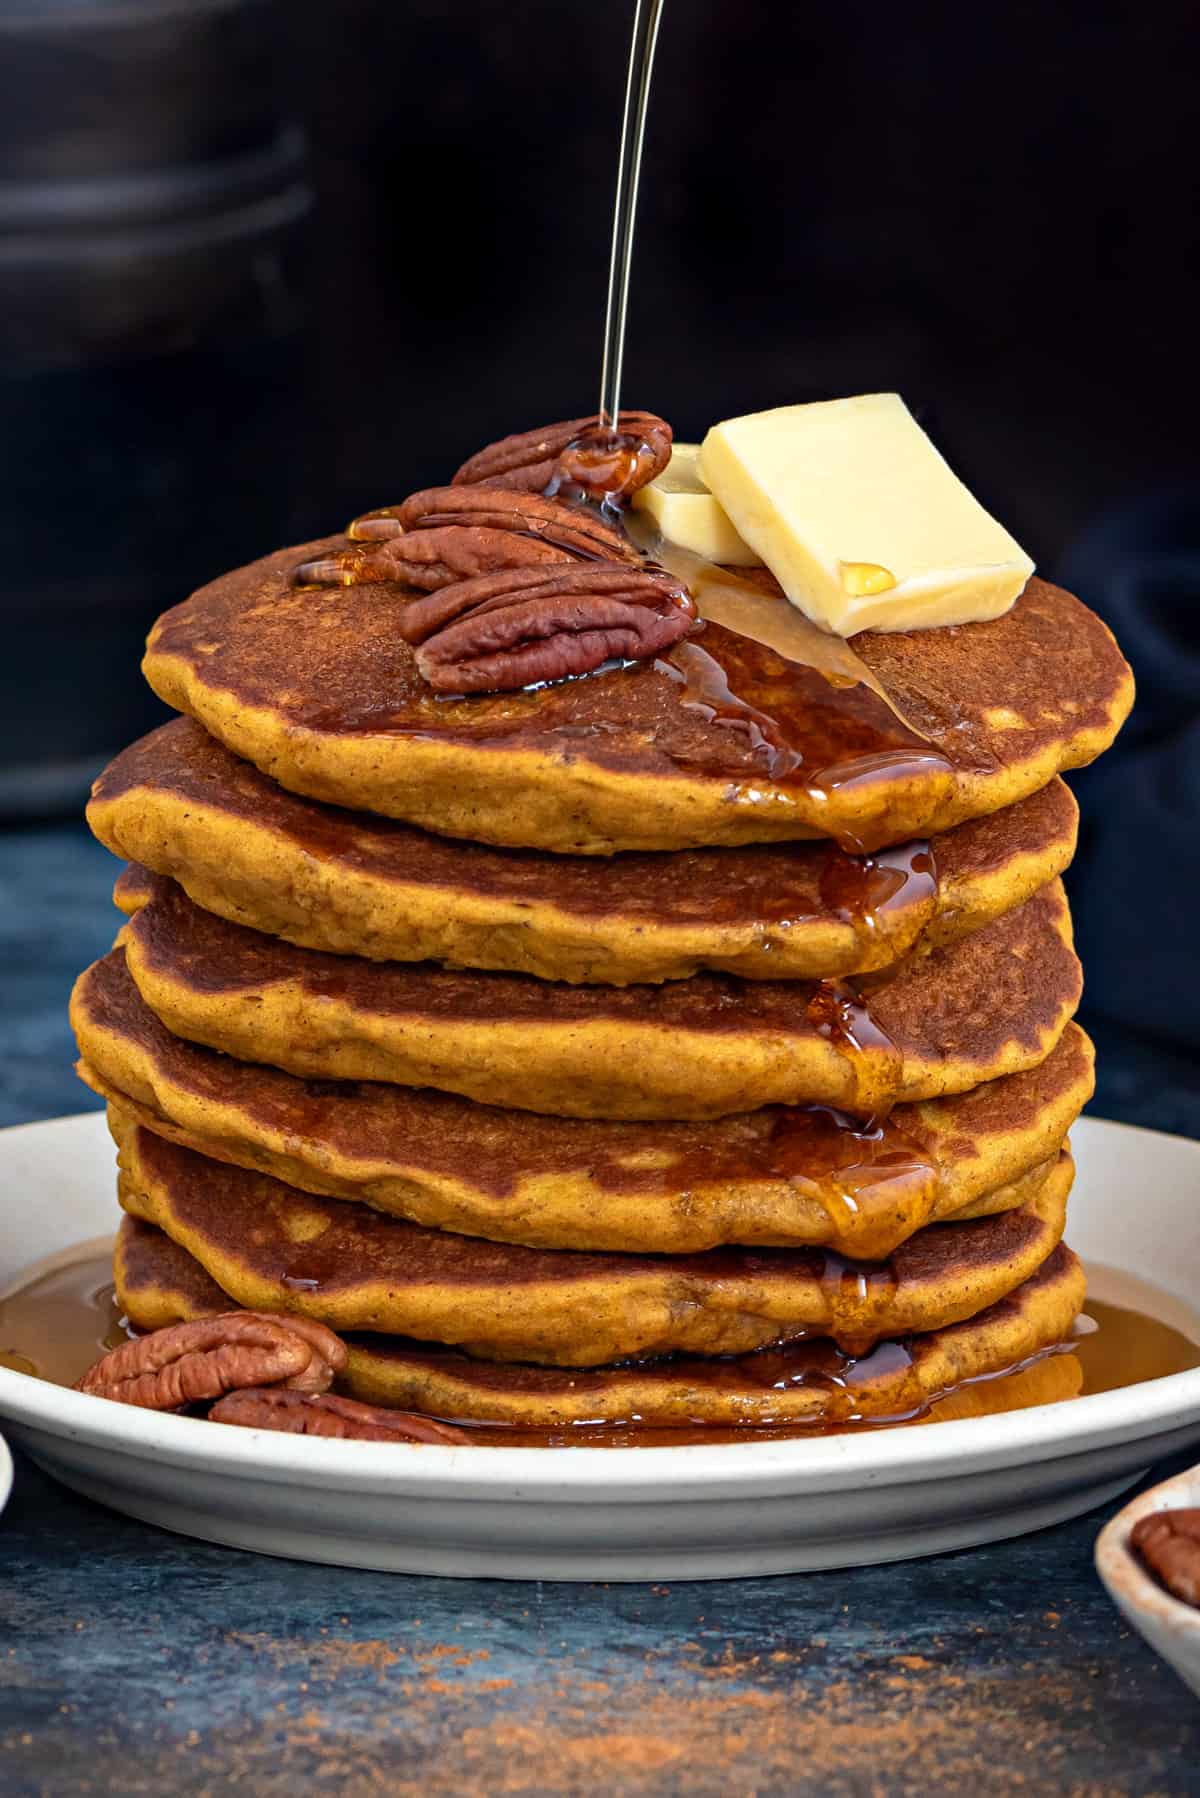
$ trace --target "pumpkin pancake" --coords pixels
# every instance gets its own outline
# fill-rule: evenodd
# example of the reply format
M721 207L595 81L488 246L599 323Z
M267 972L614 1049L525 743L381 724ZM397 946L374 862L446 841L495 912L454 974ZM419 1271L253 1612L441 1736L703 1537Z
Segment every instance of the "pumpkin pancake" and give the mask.
M533 974L548 979L619 984L680 978L707 968L751 978L808 978L866 972L898 960L920 940L933 945L967 933L1022 902L1066 867L1074 851L1078 808L1059 780L1003 812L875 858L849 858L833 845L789 843L675 853L632 853L603 860L490 847L438 837L411 825L325 806L289 793L186 718L162 726L117 757L96 783L87 816L92 830L114 853L176 879L196 903L229 919L309 948L382 960L420 961Z
M998 1300L1037 1269L1061 1239L1074 1164L1064 1152L1026 1207L972 1222L933 1225L917 1233L883 1263L851 1262L829 1250L718 1249L687 1258L532 1249L430 1230L340 1201L309 1195L266 1176L214 1161L156 1136L110 1105L110 1123L119 1151L122 1208L162 1229L197 1259L225 1291L250 1308L294 1312L341 1330L369 1330L456 1345L475 1355L583 1366L666 1353L740 1353L801 1334L827 1335L856 1350L883 1337L955 1323Z
M194 905L177 885L163 880L122 932L128 970L147 1004L175 1035L307 1077L375 1080L447 1090L488 1103L565 1116L696 1119L752 1110L771 1103L836 1105L867 1116L891 1099L920 1100L955 1092L1044 1061L1079 1002L1080 980L1065 897L1058 881L983 929L879 976L867 1009L833 985L739 980L708 973L658 986L574 986L510 974L450 971L425 964L375 963L298 948L219 918Z
M1077 1257L1062 1243L1035 1274L1005 1298L963 1323L881 1344L865 1357L846 1357L820 1338L723 1360L686 1357L605 1369L573 1371L482 1361L457 1352L375 1336L350 1339L345 1387L360 1399L467 1422L516 1423L549 1429L584 1422L636 1422L667 1427L694 1424L841 1424L857 1419L909 1418L964 1383L1004 1373L1068 1340L1086 1296L1086 1278Z
M776 1107L706 1123L640 1123L560 1119L482 1106L452 1095L375 1083L306 1082L274 1069L249 1065L173 1036L145 1006L116 949L79 978L70 1008L86 1083L156 1133L209 1156L271 1175L302 1190L362 1203L422 1225L534 1247L687 1253L731 1243L784 1247L825 1245L851 1257L882 1259L923 1224L968 1211L975 1215L1024 1204L1041 1181L1092 1089L1092 1045L1073 1023L1043 1065L953 1097L898 1107L883 1126L863 1132L833 1112Z
M618 1367L578 1370L476 1360L456 1350L372 1335L349 1337L350 1363L338 1386L362 1400L480 1424L506 1426L500 1441L510 1443L510 1429L552 1430L588 1424L643 1423L651 1427L809 1425L912 1416L931 1421L1075 1396L1081 1383L1078 1359L1058 1354L1016 1373L1005 1373L1067 1340L1085 1297L1084 1273L1076 1257L1061 1243L1034 1276L978 1316L956 1325L883 1345L857 1363L818 1338L719 1361L687 1357ZM188 1253L154 1227L126 1215L113 1254L117 1298L135 1328L153 1329L230 1309L230 1297ZM1062 1362L1061 1379L1045 1372Z
M657 659L531 690L458 699L437 696L420 675L397 627L415 592L396 583L299 589L292 580L298 565L355 547L338 537L277 552L212 583L161 617L151 633L143 671L157 694L292 791L483 842L591 854L831 837L862 850L904 842L1004 808L1042 787L1059 771L1087 763L1111 743L1132 701L1132 677L1107 628L1075 598L1035 578L1007 615L988 622L921 631L859 634L850 645L890 703L868 685L846 686L714 623Z

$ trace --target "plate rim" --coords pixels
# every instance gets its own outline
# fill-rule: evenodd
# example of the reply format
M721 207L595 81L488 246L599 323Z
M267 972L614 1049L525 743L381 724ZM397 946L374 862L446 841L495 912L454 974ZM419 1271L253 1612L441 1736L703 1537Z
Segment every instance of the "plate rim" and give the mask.
M400 1464L393 1444L330 1441L227 1426L218 1443L207 1420L136 1410L0 1367L0 1415L9 1425L136 1457L168 1458L174 1467L204 1472L251 1473L261 1481L283 1485L319 1480L322 1486L428 1497L462 1497L473 1491L492 1499L641 1503L672 1495L717 1502L752 1491L766 1498L795 1492L799 1480L810 1493L834 1493L862 1483L914 1485L934 1478L971 1477L1011 1463L1015 1453L1028 1463L1063 1460L1122 1443L1146 1442L1150 1459L1156 1435L1200 1424L1200 1366L1114 1391L1010 1413L948 1421L930 1429L740 1443L604 1449L464 1446L408 1443ZM1075 1129L1148 1135L1194 1154L1200 1176L1200 1145L1194 1139L1105 1119L1086 1118ZM103 1129L103 1111L85 1111L0 1129L0 1152L13 1135L94 1120L99 1134Z

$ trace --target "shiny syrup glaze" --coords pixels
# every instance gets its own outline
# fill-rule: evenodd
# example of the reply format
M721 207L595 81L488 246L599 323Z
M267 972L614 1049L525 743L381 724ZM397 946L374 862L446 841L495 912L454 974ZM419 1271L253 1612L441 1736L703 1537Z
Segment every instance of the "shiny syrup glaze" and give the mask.
M869 785L894 790L950 784L955 769L946 755L902 717L851 645L815 627L781 596L734 572L718 568L646 532L641 521L630 521L625 509L652 449L634 433L595 429L567 447L545 495L568 501L611 527L633 525L629 535L646 560L685 581L705 622L700 633L653 662L654 673L676 686L678 704L716 727L694 760L671 753L681 771L730 780L744 804L756 801L756 778L780 788L800 787L824 802L841 789ZM480 745L505 740L533 721L522 704L537 693L534 689L476 700L439 696L453 728L478 720ZM360 541L394 534L397 526L390 507L355 519L349 535ZM843 849L860 854L898 834L885 806L871 817L870 840L843 838ZM371 712L345 718L319 709L309 721L318 729L350 732L371 727ZM319 566L335 584L352 583L353 573L329 558ZM418 725L389 725L389 729L416 738L434 735ZM607 665L579 679L619 677L622 671ZM598 735L606 727L601 721L582 727L578 734ZM509 702L502 715L493 703L498 697ZM722 739L729 741L729 757L721 756Z
M757 1441L875 1430L938 1415L937 1402L883 1419L854 1421L855 1391L874 1376L902 1374L910 1359L904 1341L880 1343L865 1356L849 1355L826 1342L813 1341L710 1362L708 1376L715 1389L744 1389L747 1383L780 1391L791 1385L821 1385L837 1418L818 1427L777 1426L646 1428L635 1423L539 1431L501 1425L461 1424L478 1446L654 1446ZM69 1387L102 1353L126 1339L127 1331L114 1298L109 1253L84 1244L78 1257L52 1272L34 1275L0 1302L0 1366ZM1071 1354L1082 1370L1081 1394L1101 1393L1200 1367L1200 1343L1147 1311L1091 1299L1075 1338L1027 1362L966 1385L979 1390L984 1412L993 1397L996 1410L1011 1408L1015 1381L1049 1356Z
M846 784L883 779L902 780L950 770L947 759L903 720L871 685L831 680L821 668L788 660L772 647L723 623L709 621L699 636L678 644L654 666L677 685L679 703L736 739L739 752L748 747L763 779L780 786L800 785L810 792L828 795ZM707 747L696 772L720 775L722 759ZM724 765L732 780L747 783L745 760L741 754ZM860 850L856 842L842 847Z
M637 433L598 426L572 441L559 455L557 471L544 490L545 497L597 506L608 519L618 514L634 493L651 476L656 459L654 449Z

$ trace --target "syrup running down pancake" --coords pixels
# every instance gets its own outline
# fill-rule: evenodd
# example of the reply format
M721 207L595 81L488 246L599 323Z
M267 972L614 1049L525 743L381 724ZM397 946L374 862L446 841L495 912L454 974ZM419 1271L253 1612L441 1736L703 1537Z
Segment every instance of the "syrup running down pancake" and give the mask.
M925 1223L1010 1209L1028 1201L1092 1091L1092 1046L1073 1023L1043 1064L950 1098L897 1106L884 1122L866 1127L829 1109L776 1107L705 1123L580 1121L480 1106L452 1095L376 1083L308 1082L278 1070L245 1063L173 1036L144 1004L116 949L79 978L70 1008L85 1082L159 1136L308 1191L362 1203L425 1226L536 1247L686 1253L731 1243L780 1247L825 1246L859 1258L882 1259Z
M826 984L754 981L704 974L654 987L584 987L495 973L455 972L427 964L374 963L297 948L203 912L170 882L161 882L122 932L128 970L144 1000L170 1030L190 1040L310 1078L365 1079L451 1091L485 1102L565 1116L682 1119L713 1117L773 1104L827 1104L870 1116L894 1101L930 1099L1039 1064L1051 1052L1079 1002L1080 978L1065 898L1058 881L973 935L905 963L863 996Z
M421 678L401 627L415 592L398 583L297 588L295 567L353 548L345 537L280 551L214 582L160 618L150 637L143 671L157 694L291 791L482 842L591 854L828 837L867 851L940 831L1024 799L1062 770L1087 763L1111 743L1132 702L1132 676L1105 626L1071 595L1034 578L1010 612L984 624L857 636L851 647L879 687L845 685L715 623L660 658L532 690L455 699L435 695Z
M407 824L326 806L287 792L249 763L232 755L190 720L179 719L153 732L116 758L96 784L87 816L92 829L114 853L177 880L196 903L231 920L306 947L381 960L432 961L572 981L623 984L685 977L703 969L773 980L838 976L877 969L921 946L937 946L978 928L1019 904L1063 871L1074 852L1078 808L1059 779L1004 812L871 858L849 857L832 844L791 843L675 853L633 853L602 859L495 848L437 836Z
M1067 1343L1085 1297L1085 1277L1077 1258L1061 1244L1030 1279L973 1319L916 1336L883 1343L864 1357L846 1356L822 1338L729 1358L678 1357L614 1367L579 1369L474 1359L457 1350L375 1335L352 1336L344 1389L359 1399L463 1422L510 1429L559 1430L593 1423L650 1427L836 1427L860 1419L901 1419L921 1415L932 1402L968 1382L1006 1373ZM149 1329L229 1308L228 1296L194 1259L154 1228L128 1217L123 1220L113 1263L118 1299L134 1326ZM1078 1369L1052 1397L1069 1397L1077 1387Z
M736 1354L800 1335L826 1335L855 1350L885 1337L956 1323L1001 1298L1038 1269L1061 1239L1074 1164L1064 1153L1025 1207L972 1222L930 1226L906 1241L886 1263L851 1262L829 1250L713 1250L689 1258L531 1249L424 1229L362 1207L299 1192L264 1175L216 1163L153 1135L110 1106L110 1124L120 1150L121 1204L133 1215L166 1231L245 1307L310 1317L339 1331L363 1329L452 1344L488 1358L580 1365L676 1353Z

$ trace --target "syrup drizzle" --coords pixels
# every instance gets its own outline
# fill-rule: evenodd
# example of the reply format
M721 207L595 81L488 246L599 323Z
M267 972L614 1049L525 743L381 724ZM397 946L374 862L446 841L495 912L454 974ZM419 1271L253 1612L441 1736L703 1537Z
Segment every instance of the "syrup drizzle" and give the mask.
M610 524L620 522L629 497L650 477L656 458L654 448L637 434L600 425L576 438L561 452L555 474L544 490L544 496L598 508L603 519Z
M766 1158L769 1169L788 1179L823 1206L842 1251L826 1251L830 1273L836 1267L839 1286L849 1257L869 1261L883 1260L911 1231L925 1222L933 1210L939 1187L939 1167L890 1117L861 1121L831 1107L794 1107L781 1108L774 1124Z
M900 1084L903 1066L902 1052L875 1018L857 980L848 978L818 981L805 1009L809 1023L848 1061L852 1076L852 1097L846 1108L867 1122L868 1130L884 1122L893 1107Z
M927 840L919 839L869 855L851 856L840 850L830 850L820 873L819 890L821 901L832 913L851 925L863 946L868 948L879 933L887 916L893 911L917 907L932 917L938 900L938 874L933 850Z
M663 0L636 0L631 40L614 205L613 230L604 333L599 402L599 424L615 426L619 418L627 308L646 115Z

